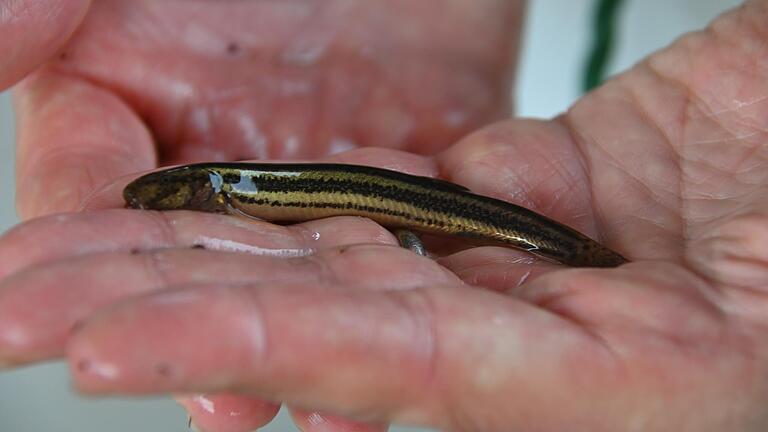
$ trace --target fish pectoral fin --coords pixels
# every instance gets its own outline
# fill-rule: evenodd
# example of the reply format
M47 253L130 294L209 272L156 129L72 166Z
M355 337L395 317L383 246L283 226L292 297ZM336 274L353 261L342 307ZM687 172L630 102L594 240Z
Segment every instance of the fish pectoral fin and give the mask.
M397 229L393 231L402 247L410 250L416 254L422 256L428 256L426 249L417 234L412 231L405 229Z
M230 201L226 199L225 205L227 210L227 214L244 218L249 220L260 221L264 221L264 219L259 218L255 216L249 214L232 205Z

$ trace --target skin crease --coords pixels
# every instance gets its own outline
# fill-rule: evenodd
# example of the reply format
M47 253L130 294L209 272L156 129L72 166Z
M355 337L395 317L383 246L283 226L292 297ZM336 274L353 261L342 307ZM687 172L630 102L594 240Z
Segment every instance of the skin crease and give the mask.
M32 220L10 231L0 241L0 321L0 359L24 363L67 353L78 388L94 394L237 391L360 420L413 422L455 431L562 430L617 431L761 431L768 420L768 340L764 337L768 311L768 179L765 128L768 1L752 1L716 20L707 30L689 35L579 101L564 115L551 121L508 120L480 130L431 157L386 150L358 150L336 156L333 161L381 163L417 174L436 174L482 193L527 205L596 237L634 261L617 269L568 269L524 262L524 256L503 248L475 248L430 261L400 249L374 224L361 224L356 235L369 234L372 241L360 246L359 237L327 239L350 225L348 220L315 221L318 225L281 228L229 218L179 212L164 214L111 209ZM87 86L80 96L92 96L106 117L125 129L103 148L102 159L119 165L121 143L151 149L146 130L113 98ZM318 255L290 259L190 249L198 235L228 238L261 247L309 247L319 231ZM32 97L21 96L22 152L34 147L29 128L44 116ZM40 74L25 91L72 90L71 81ZM272 281L230 271L233 260L249 260L254 268L270 266ZM37 298L52 298L45 306L70 317L57 324L41 323ZM65 295L70 289L103 292L105 302L82 308L82 294ZM113 266L113 280L134 279L123 285L105 282L93 268ZM39 238L61 238L53 248L39 251ZM47 197L32 192L26 199L44 209ZM70 337L60 329L73 327L72 317L82 317ZM88 230L102 230L111 236L86 236ZM116 173L129 172L134 158Z

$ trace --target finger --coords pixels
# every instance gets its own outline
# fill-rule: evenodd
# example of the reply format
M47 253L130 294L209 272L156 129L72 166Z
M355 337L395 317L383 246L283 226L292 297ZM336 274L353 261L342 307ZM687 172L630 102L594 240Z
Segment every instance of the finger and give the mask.
M241 395L219 394L215 395L199 395L176 397L177 401L188 411L194 428L201 431L230 432L251 432L268 424L277 414L280 408L280 404L266 401L258 398Z
M69 334L74 325L99 309L122 299L142 293L198 284L293 283L336 285L354 284L362 289L408 289L428 283L457 283L455 276L429 259L417 257L402 248L361 245L323 250L314 255L289 259L233 253L178 249L135 254L125 253L104 253L73 258L34 268L0 282L0 358L6 363L27 363L60 356Z
M179 248L199 246L214 250L229 250L263 255L282 256L306 255L314 251L341 245L362 243L397 244L394 236L379 225L367 219L356 217L341 217L324 219L288 226L279 226L265 222L246 220L230 216L181 211L169 212L156 212L125 210L103 210L96 212L55 215L35 220L16 226L0 237L0 279L31 266L75 256L111 251L135 252L167 248Z
M0 50L3 54L0 58L0 91L16 82L52 56L65 44L85 16L90 4L90 0L0 0Z
M545 262L524 252L500 247L479 247L463 250L448 256L438 258L437 262L442 266L448 269L468 285L483 287L497 292L514 294L519 287L547 272L563 268L561 266Z
M379 423L363 423L350 420L342 417L320 413L315 411L304 410L293 407L290 411L292 419L302 432L385 432L389 429L388 425Z
M18 89L15 100L18 127L17 150L17 205L21 218L26 219L47 214L76 210L87 195L119 176L152 168L156 165L156 157L151 135L141 120L125 102L110 92L84 81L44 71L28 79Z
M485 411L479 417L487 417L500 396L514 401L516 414L536 412L538 404L575 405L561 389L580 383L601 388L601 381L614 365L613 359L600 343L565 320L512 299L488 291L446 287L425 288L402 291L371 291L298 285L275 285L181 290L142 298L89 320L69 344L68 353L77 387L86 392L145 393L149 392L245 390L300 406L310 406L365 421L402 421L451 428L449 421L457 415L446 407ZM578 368L578 376L565 376L563 369Z

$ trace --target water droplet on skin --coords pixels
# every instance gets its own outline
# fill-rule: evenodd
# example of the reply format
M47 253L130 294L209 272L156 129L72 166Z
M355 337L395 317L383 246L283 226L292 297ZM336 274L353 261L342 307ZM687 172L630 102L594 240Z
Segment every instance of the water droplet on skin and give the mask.
M307 420L309 424L315 426L327 423L327 420L317 412L313 412L307 416Z
M71 215L67 214L61 214L54 216L54 221L57 223L66 223L71 220Z
M0 333L0 339L3 345L14 347L22 347L28 344L30 339L28 333L21 328L10 325L5 328Z
M112 381L120 377L120 371L118 367L111 363L107 362L96 362L85 359L77 362L77 369L81 372L95 376L102 380Z
M457 110L453 110L446 113L443 118L446 125L450 127L457 128L465 125L468 119L468 115L465 111Z
M310 66L318 62L322 58L325 53L327 46L323 43L312 42L303 44L297 46L291 47L283 53L281 57L284 62L289 64L301 66Z
M192 128L199 134L204 135L209 132L211 127L211 123L210 114L207 108L203 107L197 107L192 110L190 117L190 123Z
M189 83L184 81L176 80L169 80L165 88L168 88L176 99L180 99L182 100L191 98L194 95L195 91L194 87Z
M331 139L328 152L331 155L345 152L354 149L358 147L354 142L345 138L335 137Z
M286 137L283 145L283 150L284 154L289 155L293 155L297 153L299 149L300 143L300 139L293 135Z
M532 271L528 270L521 276L517 283L517 285L518 287L524 284L531 275Z
M216 408L214 402L205 395L198 395L193 398L193 402L200 406L203 410L209 413L213 414L216 412Z
M248 115L243 114L237 116L237 125L242 135L243 140L254 153L258 159L267 159L267 151L268 141L266 137L262 132L253 118Z

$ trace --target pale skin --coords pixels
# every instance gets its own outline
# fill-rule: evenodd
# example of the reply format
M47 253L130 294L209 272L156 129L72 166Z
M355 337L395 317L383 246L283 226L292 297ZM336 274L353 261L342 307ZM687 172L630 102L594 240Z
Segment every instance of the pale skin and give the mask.
M198 396L181 398L199 425L210 431L242 431L268 423L281 400L293 407L294 420L303 430L382 430L388 422L416 423L454 431L761 431L768 422L768 148L766 140L768 81L768 1L751 1L715 21L708 29L689 35L577 102L566 114L549 121L505 120L473 133L444 148L422 148L418 138L459 133L455 123L434 121L427 130L389 136L387 142L367 141L365 130L407 120L386 109L361 128L355 144L384 146L390 149L357 149L334 156L330 160L378 165L448 179L481 193L524 204L594 236L634 261L617 269L570 269L531 260L525 255L503 248L479 247L427 260L397 247L393 236L370 220L336 217L287 227L217 215L184 212L154 213L118 209L120 187L129 173L202 157L259 157L240 153L248 139L230 132L229 116L210 118L225 125L212 135L151 129L153 124L171 124L191 111L184 103L159 106L150 97L131 99L117 83L99 81L70 65L48 67L27 78L15 94L20 115L19 209L24 218L80 208L89 192L115 181L89 202L90 212L44 217L22 223L0 239L0 360L18 365L66 355L79 390L95 394L241 394L209 398L244 412L240 423L204 412ZM314 249L314 255L289 258L222 251L220 238L264 249ZM2 82L12 83L51 54L32 42L40 58L9 63ZM308 158L324 153L309 144L317 131L347 131L349 126L331 122L306 133L298 148ZM490 120L504 111L503 102L472 108L470 118ZM477 70L501 70L507 63L472 54L472 61L489 62ZM168 78L153 84L152 75L142 76L149 88L164 88ZM453 111L440 101L423 113ZM506 87L482 73L488 90ZM280 142L283 129L269 130L268 142ZM46 26L47 31L67 32L73 25ZM266 122L289 122L291 110ZM275 145L266 155L280 158L283 146ZM151 135L164 147L157 160ZM225 138L233 140L232 148L213 145ZM516 20L497 11L483 16ZM500 8L502 3L489 2L481 7ZM327 144L334 132L317 138Z

